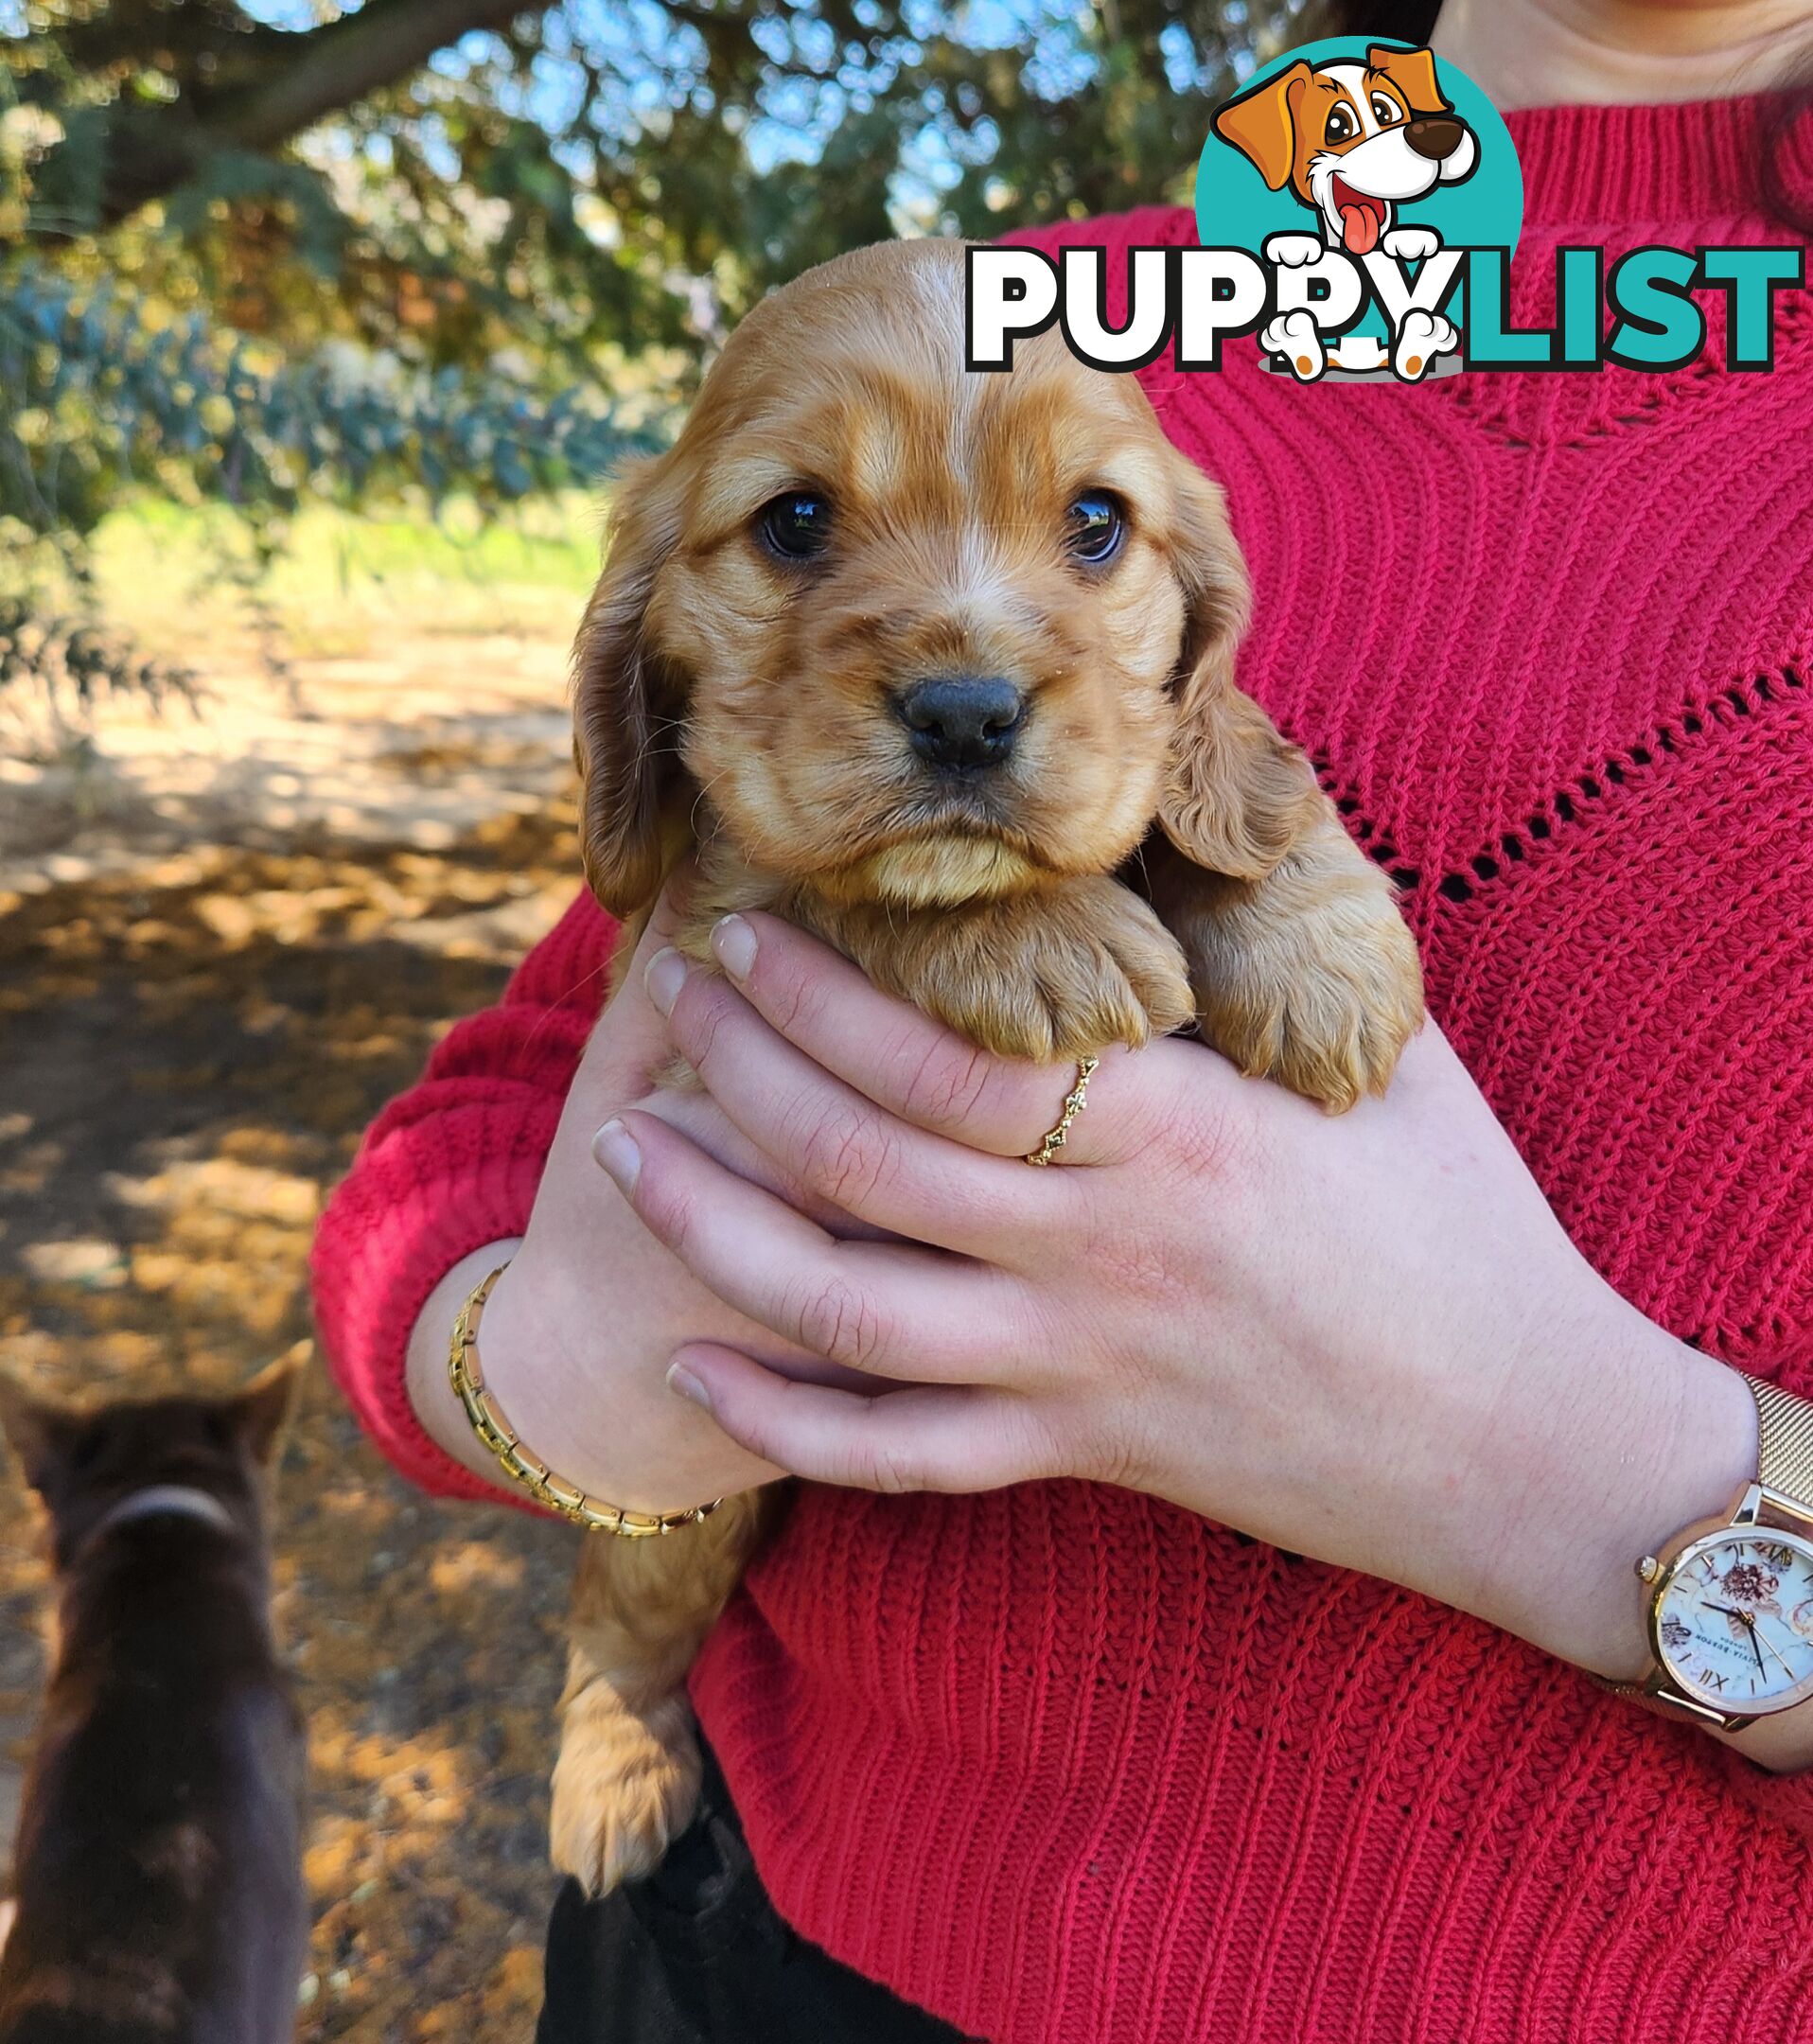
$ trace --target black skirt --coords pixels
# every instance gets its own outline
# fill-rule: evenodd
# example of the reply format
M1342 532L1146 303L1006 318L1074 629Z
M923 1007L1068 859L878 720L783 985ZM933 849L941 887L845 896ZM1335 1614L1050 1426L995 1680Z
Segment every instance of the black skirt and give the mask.
M720 1771L708 1749L699 1813L650 1877L589 1905L576 1883L567 1882L556 1899L547 1946L545 2000L536 2044L963 2044L961 2034L851 1970L785 1927L761 1885Z

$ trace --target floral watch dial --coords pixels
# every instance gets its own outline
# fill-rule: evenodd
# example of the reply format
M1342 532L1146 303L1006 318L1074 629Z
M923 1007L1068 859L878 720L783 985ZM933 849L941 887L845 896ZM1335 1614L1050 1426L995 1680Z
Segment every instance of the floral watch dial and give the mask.
M1738 1716L1782 1709L1813 1695L1813 1543L1790 1535L1729 1529L1698 1541L1682 1552L1662 1595L1656 1616L1657 1645L1669 1676L1689 1697Z

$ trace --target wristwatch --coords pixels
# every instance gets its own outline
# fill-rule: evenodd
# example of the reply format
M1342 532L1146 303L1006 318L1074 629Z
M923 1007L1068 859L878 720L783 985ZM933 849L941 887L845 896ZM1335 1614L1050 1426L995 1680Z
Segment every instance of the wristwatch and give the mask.
M1748 1377L1759 1417L1758 1472L1728 1515L1689 1524L1658 1554L1642 1557L1636 1572L1649 1588L1648 1632L1655 1665L1642 1682L1609 1685L1663 1715L1734 1732L1813 1698L1813 1403Z

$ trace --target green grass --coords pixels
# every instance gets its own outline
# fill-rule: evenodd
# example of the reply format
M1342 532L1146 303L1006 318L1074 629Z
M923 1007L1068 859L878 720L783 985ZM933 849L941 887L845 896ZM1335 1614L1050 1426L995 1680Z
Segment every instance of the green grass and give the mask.
M300 515L260 590L290 653L306 656L361 652L389 626L435 635L571 633L584 594L597 572L601 503L578 494L528 502L502 518L486 519L470 503L453 503L437 521L422 515L356 516L317 506ZM104 610L150 649L176 654L220 630L244 630L251 616L241 595L220 573L221 558L249 559L246 536L229 513L142 499L110 517L95 537L95 562Z

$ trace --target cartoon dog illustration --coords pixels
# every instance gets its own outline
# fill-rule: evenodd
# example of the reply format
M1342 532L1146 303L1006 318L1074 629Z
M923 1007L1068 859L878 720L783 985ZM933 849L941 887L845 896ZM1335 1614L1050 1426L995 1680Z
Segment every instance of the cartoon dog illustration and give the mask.
M1478 141L1440 91L1434 54L1427 48L1405 50L1371 45L1361 62L1296 62L1218 111L1213 132L1252 160L1272 191L1289 187L1318 219L1321 234L1279 234L1265 242L1266 259L1291 268L1315 262L1329 247L1361 259L1377 247L1399 261L1422 261L1441 245L1432 229L1394 225L1397 206L1470 177L1478 163ZM1398 375L1415 379L1435 355L1453 351L1459 335L1440 315L1412 310L1397 337L1391 357ZM1309 312L1282 313L1263 329L1260 344L1286 357L1306 380L1324 366L1320 333ZM1328 358L1339 367L1382 367L1383 350L1363 336L1345 358L1339 348Z

